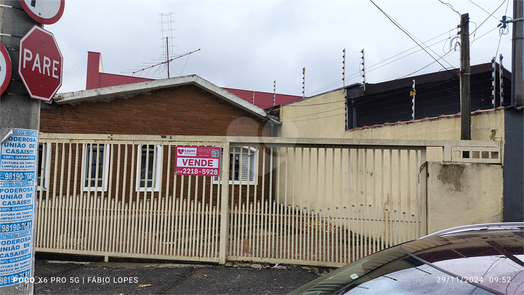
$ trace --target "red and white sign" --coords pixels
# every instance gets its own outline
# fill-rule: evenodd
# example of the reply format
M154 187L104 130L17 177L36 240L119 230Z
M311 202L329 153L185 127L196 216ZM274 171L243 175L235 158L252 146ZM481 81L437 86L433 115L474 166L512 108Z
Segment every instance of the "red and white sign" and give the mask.
M207 147L195 146L191 147L187 146L179 146L176 150L176 160L175 175L180 175L214 176L219 176L220 155L221 151L221 147Z
M19 74L29 93L31 98L48 102L50 102L62 84L62 78L63 58L53 34L35 25L20 41L19 66Z
M10 57L4 45L0 43L0 94L2 94L6 89L9 84L11 78L12 70L12 65Z
M54 24L60 19L63 14L65 6L65 0L19 0L23 8L30 17L36 21L42 24Z

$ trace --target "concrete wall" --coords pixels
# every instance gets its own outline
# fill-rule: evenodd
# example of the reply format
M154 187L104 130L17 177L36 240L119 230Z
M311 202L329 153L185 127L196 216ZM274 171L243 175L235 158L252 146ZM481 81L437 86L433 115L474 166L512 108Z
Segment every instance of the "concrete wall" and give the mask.
M468 224L495 222L501 222L503 210L502 193L503 182L501 165L479 164L445 164L438 162L429 162L428 167L429 175L427 189L427 201L428 233L434 232L448 228Z
M284 123L280 130L280 136L285 137L294 136L310 138L343 138L368 139L372 138L383 139L420 139L443 140L460 140L460 116L456 115L405 122L394 122L372 127L358 128L349 130L345 130L345 106L344 89L334 92L321 95L287 105L281 107L281 117ZM477 111L472 116L472 140L503 140L504 128L504 109L484 111Z
M428 148L425 159L430 162L429 177L427 186L428 198L428 233L451 226L487 222L502 221L503 179L502 165L486 164L442 164L442 148ZM316 138L390 139L439 140L460 140L460 116L456 115L405 122L397 122L349 130L345 130L345 114L344 91L342 90L314 97L281 107L281 117L283 124L280 130L280 136L286 137L293 136ZM505 125L505 109L477 111L472 115L472 140L497 141L504 143Z
M300 101L287 105L281 107L281 118L284 122L280 131L280 136L285 137L325 138L341 138L345 132L345 103L344 90L340 90Z

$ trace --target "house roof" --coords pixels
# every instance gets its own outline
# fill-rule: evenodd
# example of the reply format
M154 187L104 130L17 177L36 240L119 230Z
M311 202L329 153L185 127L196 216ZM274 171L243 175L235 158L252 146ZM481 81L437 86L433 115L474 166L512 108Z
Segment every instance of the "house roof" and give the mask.
M58 94L54 97L55 103L59 105L68 104L76 104L84 102L92 102L108 100L119 98L130 98L142 94L146 94L156 90L188 85L193 85L212 94L214 96L259 118L281 124L279 122L267 114L263 109L252 104L196 75L189 75L166 79L154 80L128 84L105 87Z
M282 105L290 103L302 99L302 96L288 95L283 94L264 92L253 91L229 88L222 88L241 98L245 100L249 103L254 104L258 106L263 109L271 108L277 105ZM273 104L273 100L275 100L275 104Z

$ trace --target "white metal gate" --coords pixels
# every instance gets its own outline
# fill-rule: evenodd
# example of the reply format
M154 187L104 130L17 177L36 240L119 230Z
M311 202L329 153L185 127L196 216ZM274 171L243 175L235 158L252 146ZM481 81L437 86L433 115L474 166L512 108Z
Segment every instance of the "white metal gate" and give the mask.
M426 185L425 160L426 146L439 144L433 141L359 141L351 140L224 137L150 136L42 134L40 138L40 158L37 199L36 251L119 257L150 258L213 262L250 261L328 266L340 266L388 246L426 235ZM220 177L174 176L175 147L180 145L222 146L222 168ZM442 146L446 152L451 147Z

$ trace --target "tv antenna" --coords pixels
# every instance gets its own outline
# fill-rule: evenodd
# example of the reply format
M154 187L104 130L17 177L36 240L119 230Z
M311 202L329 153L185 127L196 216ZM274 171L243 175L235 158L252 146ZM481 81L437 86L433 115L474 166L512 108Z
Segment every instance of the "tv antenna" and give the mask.
M169 63L174 60L191 54L201 50L202 49L198 49L193 51L179 55L173 58L167 60L145 68L132 72L134 74L143 71L159 66L166 64L167 64L168 70L168 78L170 78L169 73Z
M162 59L163 61L155 64L132 72L133 75L137 73L152 69L161 66L166 65L167 73L167 78L171 78L170 71L170 63L174 60L186 56L201 50L199 49L189 52L182 54L177 55L173 52L175 47L173 40L174 39L173 34L174 29L173 26L174 20L172 20L172 16L176 13L170 12L168 13L160 13L161 19L161 31L162 35L161 39L162 43Z
M173 34L174 29L172 24L175 22L172 18L173 12L166 13L160 13L161 19L161 29L162 39L163 57L167 66L167 74L170 79L170 55L173 56L174 54L174 46L175 48L174 42L169 42L174 39Z

